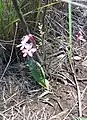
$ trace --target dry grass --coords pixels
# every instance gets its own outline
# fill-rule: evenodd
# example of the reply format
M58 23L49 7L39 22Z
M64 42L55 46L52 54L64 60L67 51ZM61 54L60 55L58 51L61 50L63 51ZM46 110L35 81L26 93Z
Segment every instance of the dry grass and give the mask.
M51 91L46 91L41 88L30 76L29 72L27 68L24 63L20 62L22 63L10 64L14 61L13 57L7 67L3 64L1 76L2 74L2 80L0 80L0 119L3 120L76 120L79 116L79 112L83 117L87 117L87 84L87 67L82 65L83 61L86 61L87 55L87 43L82 42L80 45L76 40L76 35L80 29L83 33L85 40L87 35L86 30L86 13L84 8L80 7L80 8L73 6L72 20L73 24L73 59L72 69L70 66L69 62L68 49L69 51L68 43L69 45L68 31L68 20L67 5L66 3L62 3L59 5L54 6L47 10L45 18L46 31L44 35L45 35L44 45L45 61L46 71L51 87ZM75 60L74 57L75 55L80 56L82 60ZM81 108L80 109L78 103L80 103ZM39 39L40 39L40 35L37 35ZM42 54L42 50L41 49L40 54ZM78 99L78 93L80 94ZM3 74L3 70L4 72L5 70L4 75ZM4 40L3 43L1 42L3 46Z

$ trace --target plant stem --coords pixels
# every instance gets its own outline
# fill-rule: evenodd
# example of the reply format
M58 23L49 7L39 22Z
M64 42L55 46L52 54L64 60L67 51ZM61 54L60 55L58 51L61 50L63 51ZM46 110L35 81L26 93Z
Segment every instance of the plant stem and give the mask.
M69 9L68 7L69 11L69 44L70 48L69 55L70 65L72 62L72 17L71 10L72 12L71 7L71 3L69 3Z

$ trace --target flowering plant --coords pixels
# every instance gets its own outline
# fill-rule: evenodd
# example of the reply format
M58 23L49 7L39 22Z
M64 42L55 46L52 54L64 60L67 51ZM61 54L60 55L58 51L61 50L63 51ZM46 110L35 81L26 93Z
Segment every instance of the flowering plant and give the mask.
M22 53L23 53L23 57L29 56L27 57L29 57L28 62L29 70L30 70L33 77L40 85L47 89L49 89L49 83L47 79L45 79L45 74L43 69L39 62L38 62L33 59L33 55L36 51L37 53L36 44L35 40L36 40L34 35L30 34L25 36L21 39L21 44L17 45L18 48L19 46Z
M33 57L33 53L37 51L37 50L34 46L33 48L35 41L35 39L33 35L31 34L24 36L23 37L21 42L22 43L16 46L21 48L19 49L22 51L23 55L23 57L26 57L27 55L31 57Z
M77 40L80 41L86 42L86 41L83 36L81 31L79 31L77 35Z

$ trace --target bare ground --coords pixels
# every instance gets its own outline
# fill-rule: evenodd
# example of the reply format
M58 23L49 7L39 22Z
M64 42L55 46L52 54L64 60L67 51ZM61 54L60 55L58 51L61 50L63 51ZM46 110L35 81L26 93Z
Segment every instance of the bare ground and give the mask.
M48 57L46 61L46 68L48 75L48 79L50 83L51 87L51 91L47 91L42 88L30 77L28 68L22 63L21 64L17 63L12 65L9 65L9 67L5 75L1 81L0 82L0 120L76 120L81 113L80 114L79 103L81 107L82 116L87 117L87 90L87 67L82 65L83 61L86 61L86 47L86 43L82 43L82 44L83 45L79 46L77 42L73 45L75 46L76 44L77 48L75 51L79 54L80 51L81 56L80 54L81 59L79 60L73 58L73 65L74 75L73 73L68 60L67 55L67 50L65 53L63 57L60 57L61 54L57 56L53 56L55 55L53 54L46 56ZM79 99L79 92L81 93ZM76 82L75 80L74 76L75 78L76 76Z

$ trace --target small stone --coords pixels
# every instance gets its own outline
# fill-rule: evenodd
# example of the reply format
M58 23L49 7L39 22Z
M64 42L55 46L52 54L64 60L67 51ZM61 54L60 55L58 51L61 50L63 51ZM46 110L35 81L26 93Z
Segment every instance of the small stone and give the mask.
M75 58L73 59L77 61L81 60L81 57L77 56L72 57Z

